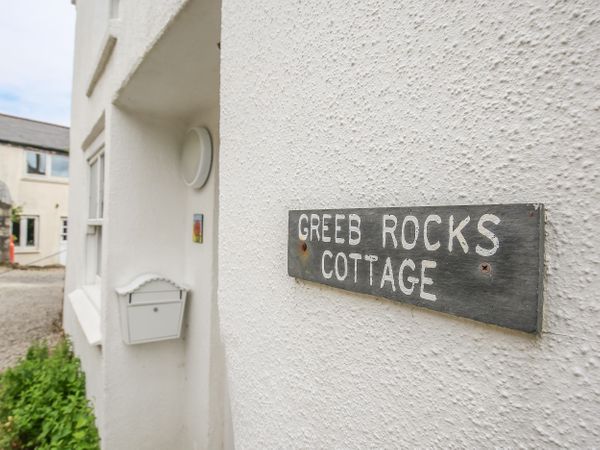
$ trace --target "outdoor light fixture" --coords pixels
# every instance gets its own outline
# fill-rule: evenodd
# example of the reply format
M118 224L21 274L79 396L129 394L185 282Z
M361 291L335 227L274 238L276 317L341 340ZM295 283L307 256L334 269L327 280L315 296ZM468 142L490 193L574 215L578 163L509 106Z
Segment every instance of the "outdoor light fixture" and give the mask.
M212 143L209 131L202 126L197 128L192 128L187 132L181 153L181 169L184 181L187 186L196 189L200 189L206 182L210 172L212 161Z

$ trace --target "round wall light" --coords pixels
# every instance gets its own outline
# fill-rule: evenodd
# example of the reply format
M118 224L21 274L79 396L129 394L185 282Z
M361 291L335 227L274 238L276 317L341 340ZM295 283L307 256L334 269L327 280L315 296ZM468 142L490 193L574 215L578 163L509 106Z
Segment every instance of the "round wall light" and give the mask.
M212 161L212 143L209 131L203 127L191 129L187 132L181 153L181 158L180 163L184 181L187 186L197 189L201 188L206 182L210 172Z

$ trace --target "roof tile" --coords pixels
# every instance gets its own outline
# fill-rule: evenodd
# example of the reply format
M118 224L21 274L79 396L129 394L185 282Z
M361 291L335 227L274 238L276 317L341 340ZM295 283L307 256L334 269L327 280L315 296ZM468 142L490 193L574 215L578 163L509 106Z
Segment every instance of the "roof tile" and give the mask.
M2 114L0 114L0 142L6 142L14 144L29 146L46 149L68 151L69 149L69 128L63 126Z

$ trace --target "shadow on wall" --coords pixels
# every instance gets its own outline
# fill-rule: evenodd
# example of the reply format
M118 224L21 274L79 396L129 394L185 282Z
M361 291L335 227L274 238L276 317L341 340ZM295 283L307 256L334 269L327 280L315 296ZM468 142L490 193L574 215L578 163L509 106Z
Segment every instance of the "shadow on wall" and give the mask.
M121 341L113 343L117 366L110 378L118 372L123 386L115 388L114 398L132 391L141 398L148 396L147 387L160 380L160 393L172 392L174 396L152 401L154 406L164 404L163 412L155 408L143 408L139 412L151 423L159 423L164 410L176 412L172 430L184 428L183 436L171 436L185 448L233 448L224 348L221 340L217 302L217 266L219 83L220 2L189 0L118 90L110 113L107 148L110 174L108 184L110 216L107 238L122 258L118 263L124 267L113 269L113 284L122 283L125 275L130 278L145 272L155 272L190 286L183 339L165 345L143 344L156 347L152 353L133 345L123 350ZM210 131L214 147L213 164L207 183L199 190L188 188L181 178L180 151L183 138L188 128L205 125ZM146 388L128 386L126 372L141 372L173 375L150 381ZM198 213L204 213L204 243L192 242L192 216ZM120 426L115 422L107 442L125 434L126 421ZM109 311L109 320L116 321L116 315ZM159 366L177 365L179 370Z

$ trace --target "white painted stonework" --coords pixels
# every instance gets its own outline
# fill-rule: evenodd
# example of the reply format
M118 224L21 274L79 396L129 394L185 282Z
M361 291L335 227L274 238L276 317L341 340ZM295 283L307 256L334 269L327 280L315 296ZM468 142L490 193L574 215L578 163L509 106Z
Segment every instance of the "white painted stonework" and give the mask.
M70 235L66 296L89 285L88 165L84 149L98 136L104 136L106 163L100 278L92 280L99 289L100 345L90 345L69 301L65 301L65 327L82 359L104 449L304 448L595 447L600 444L600 307L597 217L600 213L599 152L600 6L591 0L557 3L471 2L263 2L175 0L148 3L120 1L117 18L109 19L109 1L78 0L71 148ZM546 205L544 331L535 336L296 280L287 276L288 209L303 209L536 202ZM190 287L182 339L128 346L121 339L117 288L150 271ZM206 185L200 190L188 188L181 178L180 151L187 129L207 126L214 144L213 165ZM204 244L192 243L192 216L204 213ZM117 41L106 60L98 59L108 28Z

